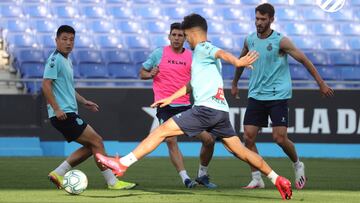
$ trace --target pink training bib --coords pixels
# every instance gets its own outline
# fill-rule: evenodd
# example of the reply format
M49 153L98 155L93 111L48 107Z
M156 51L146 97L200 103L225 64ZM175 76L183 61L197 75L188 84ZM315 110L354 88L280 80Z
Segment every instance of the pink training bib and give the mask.
M189 82L191 78L191 71L192 55L191 51L185 49L184 53L177 53L173 52L171 46L167 46L163 48L162 57L159 66L159 73L154 77L153 84L153 89L155 97L155 101L166 98L170 96ZM172 104L190 104L190 95L188 94L175 100L174 100Z

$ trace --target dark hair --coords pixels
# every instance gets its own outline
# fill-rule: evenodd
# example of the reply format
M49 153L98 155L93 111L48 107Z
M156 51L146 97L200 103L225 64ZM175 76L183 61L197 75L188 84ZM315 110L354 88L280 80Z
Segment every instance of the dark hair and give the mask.
M74 28L68 25L62 25L58 28L56 36L58 37L63 33L71 33L75 35L75 32Z
M198 14L193 13L193 14L188 15L184 17L182 24L182 29L189 29L194 27L198 27L202 29L203 31L207 32L208 28L206 20L201 16Z
M181 30L182 30L181 23L177 22L173 23L170 25L170 34L174 29Z
M262 4L256 7L255 12L259 12L263 15L268 14L270 18L274 17L275 11L274 7L270 4L269 3L265 3L263 4Z

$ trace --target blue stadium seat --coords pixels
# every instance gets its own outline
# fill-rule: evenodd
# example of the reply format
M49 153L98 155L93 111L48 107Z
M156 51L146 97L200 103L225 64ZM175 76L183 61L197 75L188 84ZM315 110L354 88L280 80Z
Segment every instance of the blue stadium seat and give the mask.
M137 6L136 9L133 9L134 12L136 17L140 17L142 19L163 19L162 9L161 9L158 7L141 6Z
M294 65L300 66L301 64L292 57L289 55L288 56L288 62L290 67L292 67Z
M1 4L0 7L0 17L3 18L21 17L24 16L23 12L20 6L13 4L9 3L11 4Z
M224 18L225 20L229 20L248 21L253 21L253 20L255 16L255 10L254 8L248 9L250 8L244 8L240 9L236 8L226 7L224 9L220 10L220 12Z
M26 4L23 6L24 10L24 14L29 16L31 18L47 18L52 17L51 14L51 13L48 7L44 5L38 4Z
M255 27L253 23L252 24L243 22L233 22L228 24L228 30L233 34L241 34L246 35L251 33L255 31Z
M330 67L326 66L328 67L317 67L317 69L319 73L324 80L341 80L341 69L339 68L334 67Z
M17 48L26 48L37 47L38 45L38 44L34 36L26 34L16 34L12 35L8 35L7 38L7 42L8 42L10 46L9 48L12 49L16 47Z
M56 4L52 4L51 6L51 10L54 16L54 17L63 19L64 18L70 19L77 18L80 16L79 11L76 7L66 4L59 4L61 5Z
M283 5L284 6L289 5L289 0L271 0L268 2L275 6L282 6ZM276 11L277 13L277 10Z
M241 1L227 0L214 0L214 4L217 5L224 5L239 4L237 3Z
M234 76L235 70L234 66L230 64L226 63L223 63L222 66L222 76L224 80L232 80Z
M173 5L178 3L178 0L160 0L159 3L164 4L173 4Z
M123 6L120 6L108 5L106 9L110 17L117 19L130 19L135 16L131 8Z
M307 6L316 5L316 1L310 0L305 0L297 1L295 0L294 3L295 6L299 6L297 5L302 6Z
M25 82L25 85L28 93L40 93L42 89L42 82Z
M322 10L317 7L304 7L303 11L302 9L303 17L306 21L310 21L314 20L323 21L327 20L327 16L328 14Z
M14 18L7 20L3 22L2 23L4 27L3 28L8 30L8 32L13 33L20 33L28 31L30 27L28 21Z
M213 34L223 34L227 33L226 27L225 27L224 23L211 21L212 22L208 22L208 32L210 35Z
M114 63L118 63L123 64L130 63L131 61L130 57L129 52L125 51L114 50L111 50L103 52L104 57L105 61L107 64Z
M83 34L78 34L76 35L75 36L75 45L73 45L77 48L94 48L95 46L93 40L92 40L93 38Z
M144 36L129 36L125 37L125 43L127 47L134 49L146 49L150 48L150 44L148 38Z
M100 51L90 50L79 50L81 51L77 51L76 56L76 60L77 60L79 64L84 63L101 63L103 62L102 58L101 53ZM80 66L79 68L81 68Z
M20 50L15 53L16 55L16 61L21 65L26 62L36 62L43 63L45 62L45 58L43 54L43 51L39 50L29 49L22 49L24 50Z
M115 33L115 29L113 23L108 20L91 20L93 21L88 21L88 28L95 33Z
M306 52L305 54L311 62L315 65L329 65L329 57L327 53L325 52L321 52L318 51L314 52Z
M210 18L211 19L216 19L220 17L219 14L221 13L218 13L215 9L207 7L201 6L203 7L192 7L190 12L192 13L196 13L202 16L206 19L209 19L208 22L209 25L209 20L211 22Z
M243 4L248 5L246 4L251 5L258 5L259 3L259 1L257 0L241 0L241 4Z
M350 49L353 50L360 50L360 38L358 37L351 37L353 38L348 38L346 39L347 43L348 44Z
M170 23L166 23L162 21L148 21L143 24L145 25L145 29L151 33L160 34L168 34L170 30Z
M354 22L352 23L342 23L340 26L340 33L343 35L359 35L360 31L360 23L356 23Z
M352 9L350 8L343 7L343 8L336 12L329 13L329 16L332 21L352 21L354 20L354 16L352 12Z
M100 63L80 63L79 66L80 75L81 75L86 78L107 78L109 77L109 73L107 67L104 65Z
M151 35L150 38L151 48L154 49L160 47L166 46L170 44L170 42L167 35L162 34L160 35ZM186 42L185 43L186 45Z
M211 40L211 43L220 48L225 50L229 50L227 51L234 49L234 43L231 37L226 35L222 35L222 36L215 37L211 37L210 42Z
M137 67L131 64L112 63L110 64L108 64L108 66L110 77L115 78L136 79L138 78L139 70Z
M84 16L86 18L104 18L106 15L105 9L102 7L97 5L100 5L98 4L93 4L91 5L81 6L80 9L82 16Z
M36 30L36 32L45 33L56 33L57 29L58 29L59 25L56 21L52 20L42 19L41 20L37 20L31 21L32 27L32 28Z
M188 12L187 8L181 7L177 7L178 6L174 7L165 7L164 10L164 15L168 17L173 20L181 21L182 20L184 16L188 14Z
M301 49L310 50L315 50L320 48L320 44L318 39L307 37L291 37L291 39L296 46Z
M122 33L140 33L142 30L142 26L138 22L132 21L116 21L115 24L116 28Z
M345 51L340 52L334 52L330 53L330 63L331 65L340 66L355 66L358 64L357 59L357 55L355 52L351 51Z
M21 73L23 78L41 78L43 77L44 69L44 63L33 62L31 63L24 63L22 64L20 70L21 68L22 73Z
M95 37L95 41L98 48L100 49L107 48L105 49L111 48L115 48L120 49L125 48L125 46L122 40L122 38L116 35L96 35Z
M341 70L341 76L343 80L351 80L360 81L360 68L358 67L342 67Z
M67 25L72 26L75 30L77 34L75 35L83 35L83 33L88 33L88 28L87 30L86 23L84 21L76 19L61 19L63 20L59 20L59 25Z
M40 34L42 35L37 35L37 38L40 45L40 47L45 48L54 48L56 47L55 38L55 34Z
M321 44L321 48L328 50L344 50L347 46L346 42L343 38L339 37L321 37L320 42Z
M186 0L186 1L188 4L206 4L207 3L205 0L205 3L204 2L203 0Z
M77 79L81 78L81 76L79 68L77 65L73 65L73 74L75 79Z
M307 80L311 79L311 75L308 72L306 68L302 66L292 65L290 67L290 71L292 79L297 80Z
M140 64L144 62L148 57L151 52L147 50L138 50L140 51L135 51L131 52L131 61L136 65L141 66Z
M295 20L301 19L301 16L299 12L296 8L286 8L282 7L284 8L279 7L281 8L276 9L275 18L280 21L285 21L290 20L294 21Z
M309 34L308 25L309 24L295 23L284 23L278 27L282 27L284 32L287 34L285 35L307 35Z
M326 35L336 35L336 34L338 31L339 30L336 25L328 23L329 22L321 22L319 23L312 23L307 25L311 27L311 30L312 34L321 36Z

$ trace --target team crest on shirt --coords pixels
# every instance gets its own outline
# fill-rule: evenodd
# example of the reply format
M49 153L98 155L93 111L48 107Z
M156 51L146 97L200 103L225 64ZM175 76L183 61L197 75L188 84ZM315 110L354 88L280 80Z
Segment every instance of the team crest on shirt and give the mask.
M217 93L216 95L212 97L212 100L220 104L226 105L225 100L223 88L218 88Z
M268 47L267 45L267 50L270 51L272 50L272 43L269 43Z

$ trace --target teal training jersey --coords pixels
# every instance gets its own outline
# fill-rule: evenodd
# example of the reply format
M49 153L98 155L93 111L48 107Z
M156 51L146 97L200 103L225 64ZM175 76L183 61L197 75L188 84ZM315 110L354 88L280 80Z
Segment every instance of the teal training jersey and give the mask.
M143 66L146 70L150 70L156 66L158 66L160 64L163 52L163 48L158 48L154 50L149 56L145 62L143 62Z
M260 55L257 61L253 65L254 68L251 72L249 85L248 96L257 100L276 100L287 99L291 98L292 94L291 78L286 54L280 52L280 42L283 37L283 35L275 31L267 38L265 39L259 39L256 32L249 35L246 40L248 47L249 51L256 50Z
M220 60L215 58L215 53L220 49L208 42L203 42L196 45L193 54L193 58L191 72L191 84L194 100L194 105L199 106L204 106L218 110L229 112L229 108L226 100L224 96L223 85L223 81L221 72L222 70L222 66Z
M52 91L54 95L55 99L61 110L67 113L73 112L77 113L78 109L75 93L73 74L73 69L71 60L69 58L65 58L62 54L56 51L51 54L46 63L43 78L46 79L53 79L52 86ZM54 117L55 113L52 107L48 104L47 106L49 118Z

